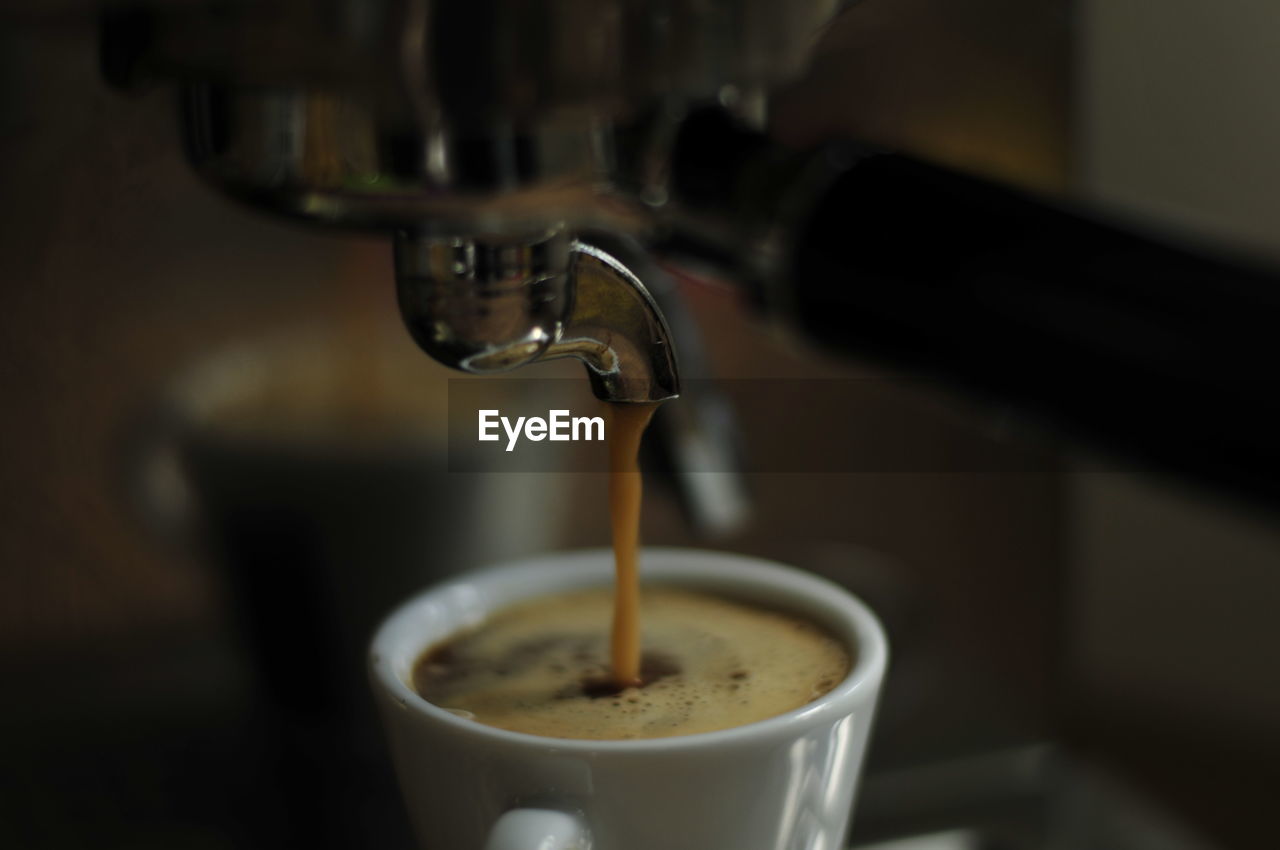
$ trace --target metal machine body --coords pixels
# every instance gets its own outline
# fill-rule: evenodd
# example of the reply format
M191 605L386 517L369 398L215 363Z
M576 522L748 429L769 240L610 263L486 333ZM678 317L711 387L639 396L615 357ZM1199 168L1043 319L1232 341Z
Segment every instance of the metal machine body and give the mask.
M596 395L612 401L651 402L679 394L666 325L642 283L616 260L575 238L585 228L632 235L651 230L664 199L670 147L678 123L691 106L721 100L758 108L768 87L797 72L834 4L831 0L719 0L715 2L615 0L321 0L265 3L150 4L105 18L104 57L108 77L124 85L155 78L179 81L188 157L198 173L226 193L264 209L335 225L393 232L400 303L408 327L425 350L447 366L478 373L500 371L541 359L571 355L586 362Z
M1266 501L1280 499L1280 463L1274 439L1280 417L1257 388L1274 380L1269 337L1280 308L1274 271L1141 235L1105 223L1105 217L894 153L838 140L811 152L789 150L763 132L769 90L798 72L837 4L832 0L277 0L269 2L155 1L104 18L103 61L107 78L125 86L168 79L180 83L189 160L208 182L257 207L317 222L394 233L400 306L418 344L447 366L483 374L563 355L585 360L596 394L610 401L644 402L673 397L679 390L670 331L642 282L583 235L594 232L635 240L672 258L694 259L743 284L761 306L814 342L949 382L1083 442Z

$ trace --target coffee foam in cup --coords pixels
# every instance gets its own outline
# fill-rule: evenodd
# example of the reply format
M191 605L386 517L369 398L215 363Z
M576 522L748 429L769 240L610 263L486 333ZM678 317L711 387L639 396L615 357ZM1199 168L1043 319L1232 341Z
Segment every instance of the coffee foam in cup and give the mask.
M616 688L609 676L609 626L613 603L608 588L579 591L525 602L499 612L478 628L425 651L414 670L414 688L430 702L494 727L549 737L609 740L668 737L737 727L799 708L830 690L850 672L851 654L838 639L804 618L719 597L662 587L646 589L642 601L643 644L642 687Z

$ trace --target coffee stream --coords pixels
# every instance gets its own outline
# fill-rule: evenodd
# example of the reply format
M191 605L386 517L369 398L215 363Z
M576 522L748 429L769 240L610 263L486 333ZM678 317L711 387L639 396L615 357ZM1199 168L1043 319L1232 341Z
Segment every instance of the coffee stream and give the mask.
M640 441L658 404L607 404L610 467L609 476L609 494L615 567L614 608L611 645L612 679L619 689L642 685L639 611L639 578L638 571L639 531L642 497L642 481L638 460Z

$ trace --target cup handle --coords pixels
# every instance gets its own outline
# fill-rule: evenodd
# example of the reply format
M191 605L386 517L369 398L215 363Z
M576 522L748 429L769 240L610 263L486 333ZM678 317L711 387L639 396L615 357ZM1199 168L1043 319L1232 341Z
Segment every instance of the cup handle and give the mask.
M492 828L483 850L591 850L591 841L586 825L580 817L561 811L542 809L513 809L502 814Z

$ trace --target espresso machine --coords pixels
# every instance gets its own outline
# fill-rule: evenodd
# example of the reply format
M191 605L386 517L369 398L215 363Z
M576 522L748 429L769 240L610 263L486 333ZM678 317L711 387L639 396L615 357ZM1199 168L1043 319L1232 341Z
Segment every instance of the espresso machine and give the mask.
M206 183L248 206L313 225L383 233L394 253L395 287L405 326L422 349L445 366L485 375L565 356L582 360L595 395L613 402L651 402L676 397L690 372L686 335L653 279L673 266L731 281L765 319L790 329L800 340L940 381L1033 424L1158 470L1266 505L1280 495L1271 339L1280 291L1266 266L1114 220L1100 211L1037 196L854 139L835 139L803 151L780 143L771 125L771 92L801 72L826 24L841 11L837 0L674 2L344 0L154 1L110 8L100 25L102 74L121 89L176 88L187 159ZM1022 753L1013 773L1043 768L1043 752Z
M769 92L796 75L838 4L832 0L689 2L431 2L427 0L279 0L268 3L147 3L110 10L101 23L103 73L122 88L176 82L189 162L211 185L251 206L322 225L383 231L393 244L398 302L408 331L431 357L452 368L483 375L563 356L582 360L597 397L618 402L658 401L679 394L674 340L644 281L599 245L622 237L671 264L691 266L738 283L762 312L814 343L940 379L1057 431L1136 461L1269 501L1277 494L1276 411L1267 401L1274 359L1268 340L1280 303L1275 277L1255 263L1176 246L1085 211L851 140L835 140L814 150L791 150L769 135Z

